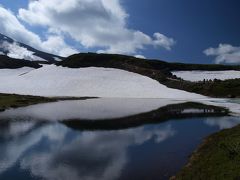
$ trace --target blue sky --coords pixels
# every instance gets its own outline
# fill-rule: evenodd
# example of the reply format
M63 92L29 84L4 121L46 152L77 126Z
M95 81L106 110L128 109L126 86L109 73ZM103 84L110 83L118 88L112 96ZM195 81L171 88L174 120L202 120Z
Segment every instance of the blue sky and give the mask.
M199 1L189 0L183 0L179 1L175 0L142 0L137 2L135 0L125 1L127 9L131 12L130 25L145 32L151 33L156 29L164 34L168 35L176 39L177 43L170 52L166 51L149 50L145 56L162 58L162 59L199 63L212 63L214 58L205 56L202 52L209 47L215 47L222 42L236 46L240 46L240 26L238 23L240 16L240 1L236 0L203 0Z
M95 9L95 4L87 4L83 2L84 8L83 12L75 7L69 7L69 10L74 12L64 20L66 13L60 14L64 27L60 26L56 17L52 18L50 22L38 22L44 19L41 13L38 14L41 19L34 21L31 17L35 17L28 6L31 2L27 0L1 0L0 3L6 10L11 10L18 21L24 26L27 31L32 32L38 36L45 45L54 46L55 41L48 41L49 37L54 36L56 41L58 37L65 42L59 47L59 51L72 53L74 49L81 52L88 51L96 51L112 53L120 53L134 55L141 55L150 58L155 58L170 61L175 61L193 63L240 63L240 26L238 23L240 16L240 2L237 0L203 0L199 1L189 0L143 0L139 1L135 0L111 0L117 3L106 7L100 3ZM75 22L83 32L76 32L76 30L72 30L73 24L68 23L68 21L73 21L73 17L80 20ZM92 30L93 26L89 25L90 20L85 20L85 18L92 17L92 22L97 24L93 27L101 27L97 30ZM109 8L111 8L118 13L103 14L104 10ZM7 34L18 40L22 40L29 44L26 39L18 39L19 36L14 34ZM43 3L48 0L41 0L34 5L37 9ZM71 3L77 3L81 4L81 0L67 0ZM51 7L46 4L47 12L51 15ZM30 45L44 49L39 45L30 43ZM83 34L88 32L88 27L90 32L86 38ZM153 33L159 33L164 36L154 36ZM50 48L46 51L58 53ZM26 11L19 14L21 8ZM99 16L103 18L95 18L97 12ZM102 24L106 24L106 29L103 28ZM120 36L111 35L114 32ZM93 0L96 2L105 0ZM54 28L54 32L48 33ZM79 22L85 21L83 25ZM86 27L82 30L82 25ZM68 50L63 50L63 48L68 48ZM105 9L101 11L102 6ZM124 48L129 49L126 52ZM124 14L128 15L125 18ZM55 22L56 24L51 27ZM110 36L105 34L111 34Z

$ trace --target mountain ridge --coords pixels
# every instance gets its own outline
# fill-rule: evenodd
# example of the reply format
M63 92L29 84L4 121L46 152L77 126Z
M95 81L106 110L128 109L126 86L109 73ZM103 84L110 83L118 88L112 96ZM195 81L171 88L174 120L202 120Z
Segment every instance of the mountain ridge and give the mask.
M36 49L30 46L20 42L18 42L11 38L0 33L0 52L1 52L5 55L7 55L9 53L9 49L6 47L5 47L4 43L7 43L11 45L15 43L17 45L20 47L24 48L31 53L33 53L34 56L39 57L39 60L36 59L36 61L40 61L45 60L49 63L55 63L58 61L55 59L63 60L64 58L60 56L44 52Z

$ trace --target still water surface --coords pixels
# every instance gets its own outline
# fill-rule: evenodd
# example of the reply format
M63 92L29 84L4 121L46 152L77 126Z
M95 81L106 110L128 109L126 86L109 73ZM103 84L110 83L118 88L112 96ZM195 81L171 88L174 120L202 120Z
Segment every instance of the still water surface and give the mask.
M55 180L82 180L143 179L158 180L163 179L167 179L181 169L188 159L191 154L206 136L225 128L230 128L240 123L239 118L227 116L222 110L216 109L209 106L204 106L169 100L142 99L90 99L82 101L67 101L36 105L28 107L8 110L0 114L0 179L20 179L33 180L38 179Z

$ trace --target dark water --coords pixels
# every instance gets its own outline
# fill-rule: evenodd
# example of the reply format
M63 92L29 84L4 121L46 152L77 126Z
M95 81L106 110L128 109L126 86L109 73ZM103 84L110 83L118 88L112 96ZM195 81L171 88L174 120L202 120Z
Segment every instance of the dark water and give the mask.
M189 156L205 137L221 129L233 127L240 122L238 118L226 116L225 112L221 110L197 104L189 104L178 102L172 105L154 100L89 100L85 101L71 101L32 106L27 108L21 108L0 113L0 179L6 180L13 179L82 180L86 180L139 179L137 180L146 179L155 180L167 179L178 171L186 163Z

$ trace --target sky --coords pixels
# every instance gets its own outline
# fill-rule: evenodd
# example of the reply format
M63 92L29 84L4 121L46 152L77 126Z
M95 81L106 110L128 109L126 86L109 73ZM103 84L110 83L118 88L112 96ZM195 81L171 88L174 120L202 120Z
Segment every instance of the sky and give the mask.
M63 56L67 56L75 53L84 52L113 53L131 55L143 58L159 59L171 62L202 63L240 64L240 27L239 23L240 15L240 0L203 0L199 1L193 0L102 0L9 0L0 0L0 33L3 34L41 50Z

